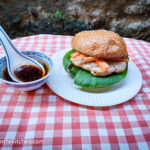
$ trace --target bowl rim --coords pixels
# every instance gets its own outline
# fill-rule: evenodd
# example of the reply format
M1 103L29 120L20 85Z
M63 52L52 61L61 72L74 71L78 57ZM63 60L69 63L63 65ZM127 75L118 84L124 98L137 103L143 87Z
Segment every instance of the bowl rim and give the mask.
M25 85L34 84L38 82L42 83L40 82L43 81L50 76L51 72L53 71L54 65L53 60L51 59L52 58L47 55L41 52L35 51L21 51L21 53L38 53L43 55L50 59L51 63L51 67L50 65L51 69L50 67L49 71L46 76L43 77L37 80L29 82L14 82L8 81L0 77L0 81L3 81L1 82L9 84L14 85ZM0 60L6 58L6 56L2 56L4 57L0 58Z

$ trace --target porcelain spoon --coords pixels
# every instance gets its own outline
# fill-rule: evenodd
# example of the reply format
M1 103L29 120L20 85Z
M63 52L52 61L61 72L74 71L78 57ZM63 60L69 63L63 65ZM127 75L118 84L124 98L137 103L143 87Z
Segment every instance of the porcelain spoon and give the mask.
M6 33L0 25L0 42L6 54L7 64L8 72L12 79L13 80L17 82L24 82L20 80L15 76L14 71L15 69L24 65L33 65L39 68L43 71L43 74L45 74L45 70L43 66L38 62L37 61L26 56L19 52L13 44L12 42Z

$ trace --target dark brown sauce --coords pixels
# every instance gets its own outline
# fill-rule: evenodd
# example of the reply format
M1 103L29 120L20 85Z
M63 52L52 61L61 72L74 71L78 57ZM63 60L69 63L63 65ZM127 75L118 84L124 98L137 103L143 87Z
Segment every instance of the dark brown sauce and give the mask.
M15 70L14 73L17 78L24 82L28 82L32 81L37 80L43 77L43 72L42 70L35 66L31 65L24 65L20 67ZM3 71L3 76L2 74L3 79L7 80L8 81L14 82L9 75L7 68L6 66L5 69ZM44 67L45 71L45 75L44 76L46 76L48 74L49 70L49 69L48 65L44 62L40 60L36 60Z
M34 65L23 65L21 66L15 69L17 70L14 71L14 75L20 80L24 82L28 82L37 80L43 77L44 75L43 70L38 67Z
M14 82L11 78L8 72L8 70L6 66L4 70L3 69L2 77L3 79L9 81Z

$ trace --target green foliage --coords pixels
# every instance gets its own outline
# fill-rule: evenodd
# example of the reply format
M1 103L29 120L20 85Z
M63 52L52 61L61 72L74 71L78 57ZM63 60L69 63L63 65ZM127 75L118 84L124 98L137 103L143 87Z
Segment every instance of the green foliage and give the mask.
M13 18L11 22L7 22L7 25L5 26L5 30L8 32L10 37L12 38L20 36L26 36L36 34L48 34L67 35L74 35L79 32L85 30L89 30L91 29L90 25L84 23L76 19L72 19L66 16L60 11L58 10L53 14L47 18L45 19L37 18L40 16L36 10L31 12L27 10L28 11L25 11L17 17ZM32 14L34 16L35 20L29 21L30 22L26 21L26 16L28 16ZM1 21L0 19L0 24L2 24Z
M61 18L62 16L62 12L58 11L57 10L53 16L53 17L57 18Z

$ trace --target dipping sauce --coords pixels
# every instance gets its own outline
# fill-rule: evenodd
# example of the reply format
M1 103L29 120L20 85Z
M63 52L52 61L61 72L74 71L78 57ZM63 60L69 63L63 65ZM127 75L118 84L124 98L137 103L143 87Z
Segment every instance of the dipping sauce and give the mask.
M4 69L2 74L2 78L8 81L14 82L11 78L8 72L8 70L6 66L5 69Z
M33 65L23 65L19 67L14 71L14 75L20 80L24 82L28 82L37 80L41 78L45 75L43 71L38 67Z
M24 65L18 68L14 71L15 76L20 80L24 82L28 82L32 81L37 80L43 77L43 72L42 70L35 66L31 65ZM9 75L7 68L6 66L4 70L3 69L3 73L2 75L3 79L7 80L8 81L14 82ZM49 69L48 65L44 62L40 60L36 60L44 67L45 71L45 75L44 76L46 76L49 71Z

